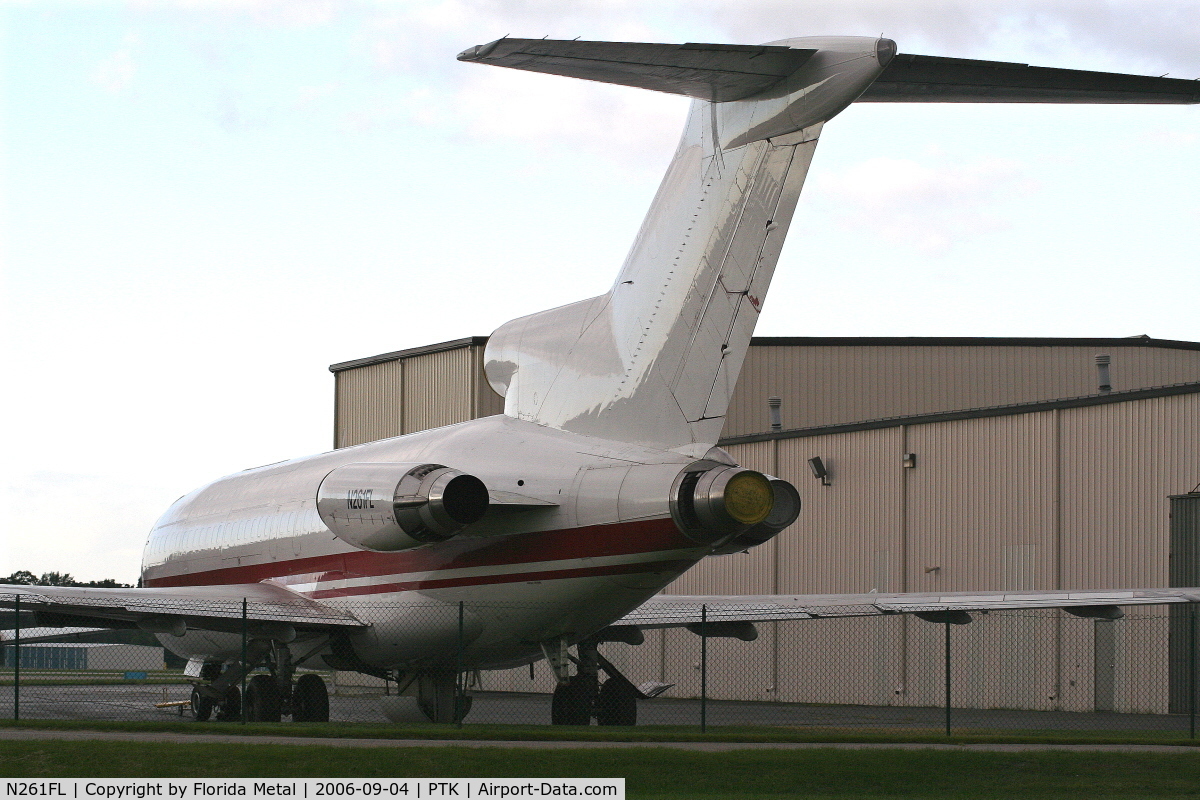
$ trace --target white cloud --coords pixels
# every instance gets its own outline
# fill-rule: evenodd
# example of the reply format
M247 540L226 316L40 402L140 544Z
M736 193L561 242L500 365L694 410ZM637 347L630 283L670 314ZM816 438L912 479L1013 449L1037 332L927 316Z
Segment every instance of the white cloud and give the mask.
M958 237L1002 230L1008 222L998 204L1003 200L1017 193L1028 194L1037 191L1037 183L1025 177L1025 164L1013 160L988 159L966 164L943 165L923 163L913 159L873 158L856 163L839 172L822 172L813 188L843 227L878 236L889 243L911 247L929 256L947 253Z
M96 65L91 74L91 81L110 93L120 94L129 88L137 71L133 53L135 46L140 42L137 33L129 33L124 38L121 47L113 54Z
M503 138L545 151L560 148L596 156L637 169L662 169L680 134L688 100L624 87L614 87L588 82L563 80L555 76L530 75L501 70L479 68L478 73L460 86L449 104L445 98L428 97L430 104L451 111L460 138L474 142ZM431 115L433 124L441 121Z
M1142 141L1153 146L1184 149L1185 148L1192 149L1200 140L1200 135L1195 132L1174 129L1163 128L1146 132L1140 137Z

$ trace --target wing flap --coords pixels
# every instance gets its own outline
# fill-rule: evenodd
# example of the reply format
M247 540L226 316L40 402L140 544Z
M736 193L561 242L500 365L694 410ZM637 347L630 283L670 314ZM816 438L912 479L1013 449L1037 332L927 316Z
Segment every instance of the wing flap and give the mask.
M1038 67L1017 63L982 61L898 53L869 88L859 97L857 102L929 102L1088 103L1194 104L1200 101L1200 81L1148 76Z
M779 46L756 46L689 43L680 45L669 44L503 38L491 43L470 48L459 54L458 60L630 86L720 102L737 100L757 94L794 72L817 51Z

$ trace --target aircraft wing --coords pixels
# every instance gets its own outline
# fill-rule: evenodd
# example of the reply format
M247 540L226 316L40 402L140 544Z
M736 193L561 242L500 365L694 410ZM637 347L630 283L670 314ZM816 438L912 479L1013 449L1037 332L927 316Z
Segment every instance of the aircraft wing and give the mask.
M1192 104L1200 102L1200 81L1065 69L1034 67L1027 64L973 60L908 54L897 54L873 83L855 102L964 102L1055 103L1143 103Z
M886 615L910 613L929 621L963 624L971 621L970 612L1059 608L1077 616L1117 619L1123 606L1187 603L1200 603L1200 587L1187 588L1078 591L977 592L815 595L700 596L658 595L614 623L612 627L635 627L643 629L686 627L698 633L702 620L719 632L724 629L736 632L714 634L742 636L735 631L747 631L746 624L758 622Z
M79 628L132 629L181 635L188 629L237 633L242 630L244 601L248 632L254 635L271 635L286 638L293 632L347 630L367 627L364 623L347 611L320 603L273 584L257 584L135 589L107 589L43 586L0 585L0 609L15 609L19 603L23 629L31 614L36 628L75 628L65 633L84 633ZM6 614L4 628L13 629L13 614ZM41 637L49 634L45 631L37 631Z

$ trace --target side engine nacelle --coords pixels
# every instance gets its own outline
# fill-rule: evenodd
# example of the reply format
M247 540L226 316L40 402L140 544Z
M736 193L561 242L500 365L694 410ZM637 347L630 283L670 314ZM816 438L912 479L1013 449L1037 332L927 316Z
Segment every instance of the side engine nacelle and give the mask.
M340 539L360 549L385 552L404 550L448 539L464 527L481 519L490 504L488 490L477 477L437 464L385 463L356 463L338 467L325 477L317 490L317 511L325 525Z

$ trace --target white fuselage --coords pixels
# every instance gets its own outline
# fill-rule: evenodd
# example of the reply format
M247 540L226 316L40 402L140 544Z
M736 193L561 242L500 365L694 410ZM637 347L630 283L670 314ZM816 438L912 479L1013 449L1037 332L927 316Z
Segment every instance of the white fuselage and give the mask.
M476 668L523 662L540 655L539 642L590 635L645 601L711 550L683 536L671 518L668 498L673 480L693 459L678 454L567 433L501 415L253 469L220 479L178 500L152 529L143 558L142 581L148 587L275 582L305 596L347 608L372 627L354 638L355 651L371 665L387 668L442 662L458 648L458 603L463 602L464 663ZM489 490L516 494L555 504L510 512L499 506L449 540L395 552L376 552L355 548L335 536L316 513L317 489L326 475L339 466L355 463L418 462L445 463L481 478ZM191 631L185 638L163 637L164 643L186 655L209 654L236 646L233 637Z

